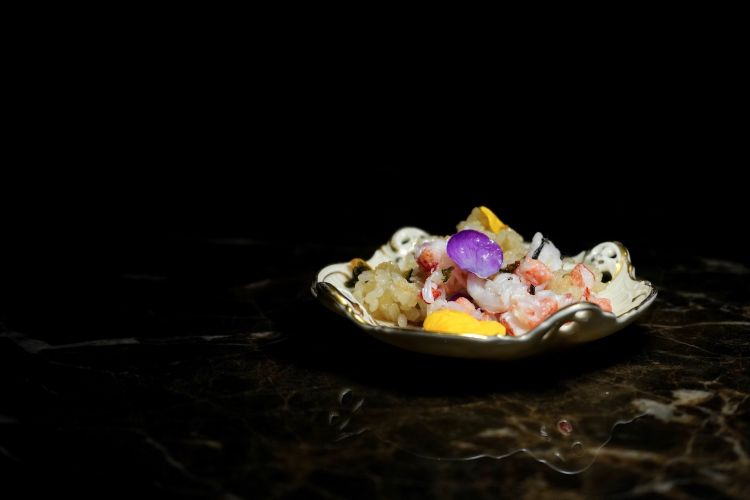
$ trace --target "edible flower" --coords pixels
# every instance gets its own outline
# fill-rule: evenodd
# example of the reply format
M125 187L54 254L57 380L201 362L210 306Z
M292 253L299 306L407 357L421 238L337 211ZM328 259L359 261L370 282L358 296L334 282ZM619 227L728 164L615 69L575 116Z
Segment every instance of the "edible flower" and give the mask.
M471 272L481 278L486 278L498 272L503 264L503 252L500 246L486 235L478 231L467 229L454 234L447 243L447 253L460 269Z
M455 334L466 333L477 334L487 336L504 336L506 332L505 326L496 321L491 320L487 321L478 320L469 314L464 312L448 309L442 309L429 314L424 321L423 326L424 329L433 332Z
M480 206L479 208L481 215L481 221L483 226L488 229L494 233L497 233L508 226L504 223L488 208L484 206Z

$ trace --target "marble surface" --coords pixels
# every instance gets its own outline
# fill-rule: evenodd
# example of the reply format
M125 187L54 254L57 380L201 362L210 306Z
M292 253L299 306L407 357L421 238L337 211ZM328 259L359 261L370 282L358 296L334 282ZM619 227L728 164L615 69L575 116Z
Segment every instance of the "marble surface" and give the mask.
M103 497L256 498L750 498L750 269L740 263L688 257L668 265L657 255L633 256L639 275L654 282L661 294L642 320L610 338L542 358L510 363L441 359L405 352L380 343L316 303L308 291L314 272L323 264L369 253L370 249L297 246L293 248L249 240L215 240L200 247L192 266L163 267L161 272L119 274L103 284L95 283L59 308L50 294L32 294L4 308L0 345L0 467L6 492L23 491L20 496L45 490Z

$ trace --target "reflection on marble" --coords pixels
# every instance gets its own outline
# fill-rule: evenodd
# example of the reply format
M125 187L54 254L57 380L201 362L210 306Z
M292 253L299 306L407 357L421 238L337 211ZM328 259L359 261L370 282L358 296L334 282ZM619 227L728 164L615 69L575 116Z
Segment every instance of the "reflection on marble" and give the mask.
M404 352L380 343L318 305L305 291L317 262L292 277L279 266L278 274L248 275L242 283L214 284L210 293L173 287L170 277L123 276L124 303L129 304L129 328L101 329L101 335L66 333L64 342L42 326L26 327L23 318L10 315L0 338L0 467L31 492L49 485L54 490L128 497L143 493L174 497L246 498L502 498L587 498L750 498L750 369L750 310L746 267L737 263L694 259L667 268L657 263L637 269L660 288L660 297L642 321L609 338L542 358L510 363L441 359Z

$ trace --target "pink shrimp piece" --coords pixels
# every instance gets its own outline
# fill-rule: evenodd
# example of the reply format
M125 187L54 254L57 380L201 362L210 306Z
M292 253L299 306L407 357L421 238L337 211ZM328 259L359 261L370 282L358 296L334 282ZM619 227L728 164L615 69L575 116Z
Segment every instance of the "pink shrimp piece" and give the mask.
M424 271L426 273L432 273L438 268L439 264L439 257L432 248L426 247L421 250L416 260L419 265Z
M573 280L575 284L584 289L584 292L589 292L593 286L595 281L595 277L592 271L588 269L585 265L580 263L575 266L570 275Z
M438 269L445 269L449 267L457 267L447 254L447 243L445 240L437 239L422 244L415 252L417 262L427 275Z
M466 287L467 292L475 303L484 310L493 313L502 313L508 311L511 307L511 299L515 294L527 294L527 287L518 276L506 273L501 273L491 280L486 280L478 277L472 274L469 274Z
M468 299L464 297L461 297L453 301L458 305L466 312L473 315L479 319L484 321L491 320L497 320L496 316L490 312L484 311L478 308Z
M421 297L424 302L428 304L432 304L435 300L441 297L442 293L438 285L434 281L436 275L441 273L436 272L427 277L420 293Z
M472 313L476 311L476 307L474 305L471 301L464 297L460 297L454 301L457 305L461 306L462 309L469 313Z
M437 299L441 297L441 295L437 288L433 288L426 296L425 294L425 290L420 291L420 295L423 301L429 304L433 302Z
M420 267L428 277L431 287L437 286L440 292L445 296L450 296L458 292L465 290L466 286L467 272L459 268L448 255L446 249L448 243L444 240L438 239L424 243L415 251L416 261ZM428 297L427 302L430 303L429 295L426 289L422 297Z
M595 276L592 271L582 264L577 264L571 273L571 276L574 282L583 289L583 297L586 301L597 305L605 311L612 312L612 307L611 303L608 299L596 296L591 290L593 288L595 280Z
M537 326L545 319L558 310L558 304L557 297L553 292L541 291L533 295L517 295L512 298L512 307L510 311L502 315L501 319L506 328L510 327L516 336L523 334Z
M544 263L539 260L533 259L526 257L514 272L517 275L527 284L538 286L545 284L553 278L553 275L549 268Z
M558 307L561 309L576 302L574 298L573 297L572 293L565 293L565 294L557 296Z
M462 310L470 314L478 319L483 320L495 320L497 319L495 315L491 313L482 310L478 308L468 299L464 297L460 297L454 301L451 301L458 306L453 309Z
M479 320L497 320L497 317L491 313L482 310L478 308L468 299L464 297L459 297L458 299L450 301L441 296L436 298L432 303L428 304L427 309L428 314L443 309L448 309L466 313Z
M498 316L495 314L486 311L482 311L481 308L479 311L481 312L481 316L479 319L483 321L490 321L490 320L494 321L498 321Z
M516 314L518 318L528 329L532 329L549 316L558 310L558 304L553 292L546 292L552 295L543 295L545 292L538 292L531 301L525 300L526 298L516 300L516 307L518 307Z
M509 317L509 313L505 313L500 316L498 320L506 329L506 334L512 337L521 335L525 331L520 331L516 334L516 330L511 322L508 321Z
M591 293L586 299L587 301L599 306L603 310L607 312L612 312L612 306L610 300L602 297L598 297Z

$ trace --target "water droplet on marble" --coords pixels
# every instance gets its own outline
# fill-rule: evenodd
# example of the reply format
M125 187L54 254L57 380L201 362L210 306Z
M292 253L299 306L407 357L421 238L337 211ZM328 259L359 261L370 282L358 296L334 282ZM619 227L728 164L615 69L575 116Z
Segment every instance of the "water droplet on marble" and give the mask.
M563 419L558 422L558 430L564 435L568 435L572 433L573 429L573 427L571 423L567 420Z

